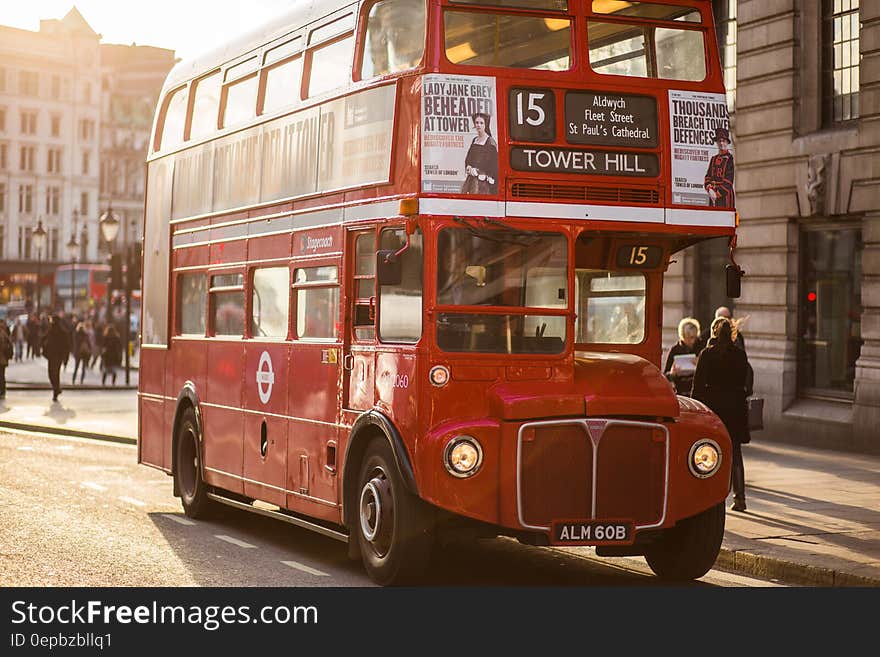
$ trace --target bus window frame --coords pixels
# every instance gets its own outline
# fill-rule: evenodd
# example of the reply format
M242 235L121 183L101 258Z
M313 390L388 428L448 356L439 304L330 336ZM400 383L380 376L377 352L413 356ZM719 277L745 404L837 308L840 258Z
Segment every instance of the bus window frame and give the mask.
M248 332L248 317L247 313L248 305L248 281L246 268L239 266L227 266L225 267L216 267L205 270L207 277L207 309L206 338L225 340L245 340ZM240 336L232 334L223 334L217 335L215 323L214 293L235 292L241 291L244 297L243 310L245 315L242 332ZM237 274L242 275L242 285L212 286L214 276Z
M700 23L627 16L619 16L611 14L599 14L592 11L592 3L590 3L583 31L585 73L610 79L635 81L651 81L665 85L705 85L716 73L709 43L709 31L712 24L706 22L702 6L693 6L695 10L700 12L701 19ZM593 68L590 52L589 22L614 23L642 28L642 33L645 37L646 61L649 75L644 76L632 76L603 73ZM657 28L671 29L700 32L703 36L704 76L701 80L693 80L669 78L663 78L658 75L651 75L652 69L656 74L657 62L655 33ZM692 6L685 4L681 6Z
M173 321L172 325L173 329L171 333L172 339L180 339L178 338L198 340L208 338L209 322L210 290L209 286L210 280L210 274L208 269L199 269L197 270L179 270L173 272L173 282L172 286L173 294ZM182 316L180 304L182 299L180 291L181 282L181 278L188 275L200 275L205 277L205 304L202 309L204 314L205 322L205 329L202 334L196 333L184 333L182 330Z
M290 342L293 336L292 319L292 313L294 309L293 295L291 291L293 286L293 277L295 269L287 260L283 262L276 262L248 263L245 281L245 314L246 320L244 336L247 340L276 343ZM287 326L285 336L253 336L253 303L256 290L255 283L255 276L257 271L267 269L288 269ZM208 292L210 296L210 287Z
M294 88L299 91L290 103L270 109L269 116L292 111L302 105L304 98L303 94L305 55L305 48L295 53L262 66L258 71L259 80L258 84L257 111L255 118L267 117L265 103L269 72L299 59L301 60L299 84Z
M415 66L384 74L365 78L362 74L366 47L366 34L370 12L374 6L384 0L366 0L361 6L357 17L355 31L355 50L352 73L353 82L358 83L366 81L381 81L412 74L423 69L426 65L432 38L428 28L432 8L430 0L423 0L425 4L425 20L424 27L425 37L421 59Z
M302 259L293 260L290 264L290 274L291 278L290 295L289 335L291 341L307 344L328 344L341 345L344 340L345 324L344 320L345 312L345 305L342 262L340 256L323 256L318 258ZM327 289L334 288L338 290L335 322L338 326L336 338L326 337L304 337L300 336L297 329L298 301L298 290L307 289ZM302 283L297 283L295 279L296 271L300 269L309 269L323 267L332 267L336 269L336 282L318 281Z
M498 75L498 71L505 71L519 79L527 79L532 76L546 80L545 76L569 76L576 75L581 65L580 38L577 32L580 20L584 20L574 12L573 4L570 1L568 11L559 11L479 5L451 4L444 3L440 7L439 19L434 31L438 37L437 53L444 69L450 67L456 71L466 72L470 75ZM546 69L520 68L507 66L467 65L452 62L446 55L445 34L446 15L450 11L460 13L494 14L503 16L510 15L546 19L567 19L570 23L570 60L568 69L558 71ZM433 35L429 35L428 44ZM588 59L585 64L589 65Z
M179 149L185 144L184 136L188 120L190 101L190 87L191 81L173 87L173 88L165 93L162 99L162 108L156 121L156 127L153 142L153 153L157 153ZM184 99L187 108L182 127L184 130L181 134L179 142L164 148L162 144L165 132L167 115L171 102L176 94L182 91L188 96Z
M343 95L353 84L354 71L353 67L356 56L357 34L356 30L352 30L314 44L310 44L304 49L303 57L300 96L303 101L319 100L336 94ZM352 68L349 72L347 81L341 85L312 94L308 93L311 80L314 56L315 52L331 47L348 39L352 39L352 55L351 60Z
M187 102L187 109L183 140L181 146L194 145L201 142L215 139L218 136L221 129L221 108L224 84L222 67L218 67L189 81L189 96ZM202 82L210 78L215 75L219 76L220 91L217 101L217 114L214 121L214 128L212 132L199 136L194 139L192 136L192 123L194 116L194 110L198 86Z
M224 67L219 103L219 129L220 133L240 125L244 125L258 117L257 110L260 97L260 59L258 55L250 54L232 61ZM255 77L257 78L256 96L254 100L253 114L247 120L231 124L227 123L226 118L228 91L233 86L247 81Z

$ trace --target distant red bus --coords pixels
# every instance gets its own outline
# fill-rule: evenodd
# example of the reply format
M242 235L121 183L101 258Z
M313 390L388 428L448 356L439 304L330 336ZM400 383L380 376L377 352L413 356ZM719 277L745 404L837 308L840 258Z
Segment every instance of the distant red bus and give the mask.
M260 513L345 541L378 583L416 579L438 536L448 531L479 536L509 535L534 545L595 545L600 555L644 555L656 574L673 580L700 577L710 569L720 549L731 470L732 443L721 421L700 402L677 396L660 370L663 276L674 253L704 239L736 236L729 126L710 1L609 2L605 0L333 0L297 3L271 26L170 72L161 95L148 162L139 391L139 461L170 473L186 514L197 518L218 502Z
M80 313L88 311L96 305L106 301L108 284L110 276L110 266L99 264L65 264L57 267L54 280L54 307L68 311L74 310Z

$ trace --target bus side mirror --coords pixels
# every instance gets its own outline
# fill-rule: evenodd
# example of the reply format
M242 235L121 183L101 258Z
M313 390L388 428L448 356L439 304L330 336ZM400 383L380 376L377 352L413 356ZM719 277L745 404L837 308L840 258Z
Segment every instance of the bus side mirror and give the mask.
M397 286L401 284L402 280L402 262L394 250L381 250L377 252L376 269L376 275L378 286Z
M738 265L728 264L726 267L726 293L728 298L735 299L741 297L741 279L745 272Z

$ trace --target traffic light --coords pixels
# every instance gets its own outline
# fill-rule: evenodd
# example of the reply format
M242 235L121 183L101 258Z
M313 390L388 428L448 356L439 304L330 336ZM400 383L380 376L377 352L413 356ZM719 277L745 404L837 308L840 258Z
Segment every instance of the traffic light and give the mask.
M122 257L118 254L112 254L110 257L110 264L111 268L110 277L110 283L111 289L119 290L123 289L122 276Z

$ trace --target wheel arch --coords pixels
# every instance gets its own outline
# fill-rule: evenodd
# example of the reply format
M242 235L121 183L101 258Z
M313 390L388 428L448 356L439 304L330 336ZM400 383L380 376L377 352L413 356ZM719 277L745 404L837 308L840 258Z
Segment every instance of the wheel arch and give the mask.
M368 443L375 437L384 437L390 445L398 471L408 491L417 496L419 495L412 464L403 440L398 430L387 416L372 409L362 414L352 426L346 446L342 484L343 522L346 527L352 527L356 519L351 515L356 506L353 496L357 494L357 477Z
M200 402L194 382L186 381L177 397L171 436L171 448L173 483L173 496L180 496L177 477L177 453L178 431L184 412L189 408L193 408L198 434L198 440L201 446L203 439L203 426L200 408Z

